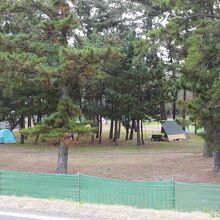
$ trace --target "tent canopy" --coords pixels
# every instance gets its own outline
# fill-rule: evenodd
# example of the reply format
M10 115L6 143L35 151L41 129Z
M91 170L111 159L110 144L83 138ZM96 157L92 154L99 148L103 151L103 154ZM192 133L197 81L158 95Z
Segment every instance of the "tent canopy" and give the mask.
M172 120L173 121L167 121L169 120L162 122L162 132L164 132L167 136L168 140L170 141L174 140L187 139L187 133L178 125L176 121Z
M11 143L16 143L16 140L14 135L10 130L6 129L2 129L1 131L0 129L0 143L4 144Z

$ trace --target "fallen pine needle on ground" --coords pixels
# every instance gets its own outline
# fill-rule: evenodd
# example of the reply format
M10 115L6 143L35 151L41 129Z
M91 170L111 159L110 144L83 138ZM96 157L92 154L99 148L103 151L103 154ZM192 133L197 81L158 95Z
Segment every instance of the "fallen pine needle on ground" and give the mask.
M0 210L7 210L17 212L23 212L30 213L51 215L59 217L68 217L85 218L89 217L90 219L99 220L112 219L119 220L184 220L220 220L220 217L200 212L193 212L189 213L185 212L180 212L168 210L160 211L156 210L144 209L139 209L131 207L122 206L114 205L105 205L87 204L77 203L69 201L54 200L29 198L29 197L2 196L1 196L0 197Z

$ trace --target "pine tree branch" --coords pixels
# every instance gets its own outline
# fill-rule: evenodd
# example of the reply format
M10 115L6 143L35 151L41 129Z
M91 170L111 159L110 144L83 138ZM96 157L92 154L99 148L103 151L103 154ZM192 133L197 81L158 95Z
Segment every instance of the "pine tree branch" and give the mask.
M33 2L33 7L34 7L39 10L45 14L51 19L53 20L58 14L54 12L48 8L47 9L44 4L43 6L38 0L38 2L34 0L31 0L32 4Z
M17 49L21 49L25 52L35 53L37 51L32 48L27 46L21 46L10 44L5 43L1 42L0 41L0 45L2 45L6 47ZM55 54L57 53L52 51L46 50L42 50L41 52L46 53Z
M207 18L220 19L220 16L213 15L203 14L188 14L190 15L186 17L191 18L200 17L203 18Z

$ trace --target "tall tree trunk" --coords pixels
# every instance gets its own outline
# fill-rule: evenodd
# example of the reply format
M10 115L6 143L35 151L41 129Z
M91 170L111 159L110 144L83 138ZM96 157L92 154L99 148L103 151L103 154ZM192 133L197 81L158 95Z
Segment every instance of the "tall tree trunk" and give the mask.
M194 133L197 134L197 123L195 121L194 126L195 128Z
M125 117L124 123L125 131L126 129L125 141L128 140L129 136L130 122L129 116L127 117Z
M213 171L216 172L220 172L220 150L219 150L213 153Z
M144 141L143 126L143 120L141 120L141 142L143 146L145 144Z
M169 37L167 42L168 50L169 62L172 67L174 63L173 59L174 53L173 55L172 43L172 39L173 38ZM177 95L178 95L176 91L174 91L174 94L172 96L172 117L174 121L176 118L176 105ZM176 85L176 74L174 69L170 71L172 71L172 76L173 84ZM171 13L172 15L172 12Z
M35 126L37 123L35 119L35 118L34 114L32 117L33 125Z
M63 138L62 138L60 142L59 148L58 159L56 173L61 174L65 174L67 173L68 155L68 147L65 142ZM63 86L62 89L62 98L69 98L69 86ZM66 118L66 119L64 123L64 128L68 128L69 118Z
M40 134L39 133L35 136L34 143L36 145L37 145L39 141Z
M99 118L99 144L101 144L102 140L102 116L100 113ZM100 104L99 102L100 105L101 110L102 108L102 95L100 95L99 100Z
M194 124L195 128L194 133L197 134L197 122L195 120ZM195 92L193 90L193 100L195 100L196 96L195 97Z
M117 144L118 146L118 123L116 118L115 123L114 136L113 142L114 140L116 146Z
M96 119L97 121L97 127L96 138L99 138L99 133L100 125L99 114Z
M141 142L140 131L140 120L137 120L137 146L141 146Z
M114 122L112 118L111 119L110 127L109 138L110 140L113 139L113 134Z
M25 128L25 117L23 116L21 116L20 121L20 127L21 129ZM26 135L21 134L20 137L20 143L23 144L24 144L25 136Z
M212 122L206 122L204 126L204 132L205 138L204 143L203 153L203 157L212 157L213 155L211 147L211 144L208 138L205 137L208 137L209 137L211 132L212 132L211 128L211 124L210 123Z
M66 174L67 173L68 155L68 147L63 137L60 142L59 149L58 157L58 161L57 166L56 173L62 174ZM68 44L67 35L67 31L62 29L59 39L60 44L64 46L65 48ZM70 90L70 88L67 81L67 84L64 84L61 89L62 93L62 99L69 98ZM63 128L68 128L69 124L69 117L68 117L64 119L64 123ZM66 10L61 10L60 16L62 17L65 16L66 12ZM68 28L67 29L68 31Z
M167 120L166 112L165 105L165 104L163 100L160 104L160 109L161 119L163 120Z
M93 135L91 135L91 144L94 144L95 142L95 136Z
M126 126L126 131L125 140L128 140L129 134L129 127Z
M102 117L100 114L99 118L100 116L99 125L99 144L101 144L102 140Z
M81 110L82 108L82 97L80 95L79 100L79 104L80 102L79 106ZM83 121L82 120L81 114L79 117L79 122Z
M80 135L78 132L77 136L76 141L79 141Z
M182 127L185 132L186 128L186 108L184 104L184 107L182 113L182 117L183 123ZM186 90L184 87L183 94L183 99L184 103L186 103Z
M37 123L41 123L42 119L42 116L40 112L38 112L37 117Z
M21 118L19 118L15 123L11 125L10 129L11 131L14 130L17 125L21 123L20 122Z
M118 132L118 139L120 139L121 131L121 120L119 121Z
M32 127L31 122L31 117L32 119L31 115L28 115L28 128L31 128Z
M177 119L176 118L176 101L173 101L172 106L172 112L173 120Z
M130 131L130 135L129 140L133 140L134 129L135 125L135 120L132 120L132 123Z
M93 133L91 136L91 144L94 144L95 142L95 135ZM94 121L94 117L90 117L90 120L93 121ZM94 126L95 125L92 125L92 129Z
M211 148L210 150L210 145L208 141L206 140L204 140L203 155L203 157L212 157L213 155Z
M70 92L69 86L63 86L61 90L62 90L62 98L69 98L69 90Z
M61 140L59 147L58 160L58 162L57 166L56 173L61 174L66 174L67 172L68 155L68 146L66 145L65 144L64 140Z

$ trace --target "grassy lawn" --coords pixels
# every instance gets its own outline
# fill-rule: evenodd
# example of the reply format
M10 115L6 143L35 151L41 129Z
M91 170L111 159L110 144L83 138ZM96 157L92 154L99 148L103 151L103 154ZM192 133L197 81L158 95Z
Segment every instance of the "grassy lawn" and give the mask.
M144 125L160 125L160 122L156 121L146 121L145 120Z
M70 153L77 154L81 154L86 153L84 154L92 153L99 154L97 153L114 154L131 154L155 152L159 153L166 152L196 152L198 153L202 151L203 145L203 138L197 135L191 134L188 140L172 142L158 142L150 141L149 138L153 132L145 131L145 145L138 147L136 145L136 138L134 135L134 140L130 141L124 141L125 132L122 128L122 134L117 147L111 140L108 140L108 127L104 125L103 140L101 145L97 143L97 140L95 144L90 144L90 137L83 137L80 139L80 143L74 146L70 146L69 149ZM25 144L19 144L19 133L17 132L15 133L17 140L17 144L13 145L13 147L21 148L25 148L36 151L45 152L52 152L57 150L57 146L55 146L50 142L41 143L37 145L33 145L33 138L28 138L25 142Z

